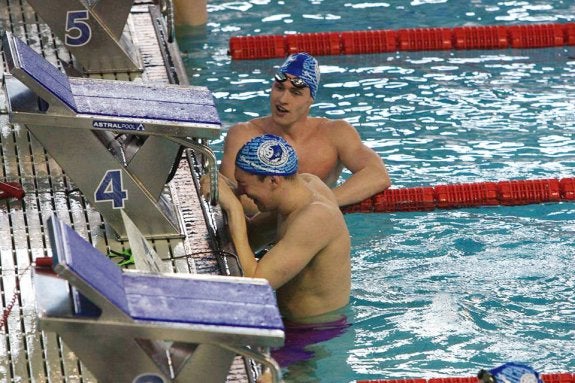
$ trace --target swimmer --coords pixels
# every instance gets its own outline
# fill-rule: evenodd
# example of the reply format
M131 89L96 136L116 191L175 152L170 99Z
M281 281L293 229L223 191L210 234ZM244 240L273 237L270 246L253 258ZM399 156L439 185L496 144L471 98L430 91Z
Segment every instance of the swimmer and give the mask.
M286 332L293 327L302 326L307 330L315 328L321 329L323 324L328 324L328 335L341 333L331 325L336 322L338 329L344 328L342 311L349 302L351 283L350 250L350 237L345 221L333 192L315 175L298 173L298 158L292 146L281 137L267 134L253 137L239 149L235 161L234 178L238 181L235 194L223 175L219 178L219 204L227 214L229 231L245 276L266 279L275 290L279 308L286 324ZM276 233L275 244L261 260L257 260L248 240L248 224L238 195L245 195L263 212L269 213L276 217ZM204 180L202 191L206 195L204 187L210 184ZM291 344L291 337L285 340L287 345Z
M230 234L245 276L267 279L277 293L278 305L284 318L293 322L306 322L307 318L320 316L346 306L349 301L351 273L350 268L350 236L343 216L333 193L316 175L298 173L298 158L295 151L287 141L280 137L272 135L262 135L253 138L243 145L236 156L234 177L237 181L237 196L221 175L219 185L219 204L227 214ZM261 260L257 260L248 240L248 225L238 195L245 195L253 201L260 211L271 213L276 217L276 233L275 244Z
M219 171L230 180L234 180L235 164L236 155L242 146L252 138L265 134L272 134L283 137L297 152L299 159L299 172L313 174L317 176L333 190L339 207L359 202L388 188L391 184L384 162L377 153L364 144L355 128L345 121L314 117L309 116L311 106L316 98L320 78L319 65L316 59L307 53L298 53L290 56L280 67L273 82L270 95L271 114L232 126L225 137L223 155ZM336 185L344 167L351 171L352 175L343 183ZM246 215L256 214L255 208L245 203Z

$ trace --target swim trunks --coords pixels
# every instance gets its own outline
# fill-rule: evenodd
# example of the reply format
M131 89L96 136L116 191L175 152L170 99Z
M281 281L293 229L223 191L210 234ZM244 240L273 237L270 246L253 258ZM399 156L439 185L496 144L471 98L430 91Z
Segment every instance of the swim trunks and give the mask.
M314 351L305 348L309 346L335 338L343 334L350 325L347 321L347 317L343 317L335 321L324 323L317 323L305 324L295 323L284 319L285 335L285 342L283 348L272 350L271 355L282 368L287 367L295 363L309 360L314 357Z

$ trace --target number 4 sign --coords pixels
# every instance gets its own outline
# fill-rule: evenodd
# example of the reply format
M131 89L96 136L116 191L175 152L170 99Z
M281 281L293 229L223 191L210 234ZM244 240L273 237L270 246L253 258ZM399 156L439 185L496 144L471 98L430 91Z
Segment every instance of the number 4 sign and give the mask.
M96 202L112 201L113 207L115 209L120 209L124 208L124 200L128 200L128 191L123 188L122 172L118 169L114 169L112 170L108 170L100 182L94 194L94 198Z

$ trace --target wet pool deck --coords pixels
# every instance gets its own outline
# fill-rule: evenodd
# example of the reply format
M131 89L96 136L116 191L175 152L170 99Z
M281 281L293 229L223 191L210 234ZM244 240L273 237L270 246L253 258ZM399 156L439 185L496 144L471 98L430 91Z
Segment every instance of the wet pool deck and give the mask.
M22 200L0 200L0 297L5 315L5 327L0 329L0 382L96 382L96 380L57 335L38 330L30 267L37 258L51 255L50 244L45 224L48 216L55 213L102 252L126 250L128 243L119 241L108 226L45 150L23 126L9 124L5 95L0 91L0 182L19 182L27 194ZM151 240L157 253L172 265L173 271L212 274L222 274L221 260L211 254L216 245L213 230L207 223L197 191L197 174L190 169L196 166L193 156L184 156L174 177L165 189L178 209L184 223L185 239ZM154 20L148 9L154 2L136 1L128 20L134 43L140 51L145 67L141 77L143 81L167 83L172 82L187 83L187 77L178 56L167 57L156 37L153 26ZM30 6L20 0L1 0L0 5L0 33L9 30L54 64L59 66L58 59L70 63L74 58L54 37L49 29L37 16ZM229 383L248 381L243 359L237 357L228 379ZM129 73L118 73L104 77L122 80L134 80ZM2 60L3 72L7 70Z

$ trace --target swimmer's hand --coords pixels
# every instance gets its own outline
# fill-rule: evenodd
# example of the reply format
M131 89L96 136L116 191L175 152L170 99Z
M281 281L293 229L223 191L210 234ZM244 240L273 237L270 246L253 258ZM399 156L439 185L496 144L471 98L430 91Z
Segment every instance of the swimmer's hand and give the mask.
M272 374L268 368L267 367L257 380L256 383L270 383L274 382L272 375ZM284 383L286 382L282 379L277 383Z
M248 197L244 195L240 195L236 181L228 178L219 172L219 181L218 186L219 190L218 194L222 193L222 186L224 183L241 202L246 216L247 217L254 218L259 214L259 210L253 201ZM211 192L211 179L210 174L205 174L200 179L200 194L208 200L210 200ZM218 201L221 205L221 195L218 195Z
M201 176L200 181L200 192L201 196L209 200L209 196L211 192L211 179L210 174L205 174Z
M224 176L220 176L218 184L218 195L219 203L222 209L228 212L235 208L239 209L243 215L243 208L239 199L230 185L226 180L228 180Z
M235 194L235 190L237 189L237 184L235 181L231 180L220 173L218 173L218 201L224 210L231 204L233 200L238 201L238 199ZM204 198L209 199L211 192L211 178L209 174L206 174L201 177L200 182L200 193Z

